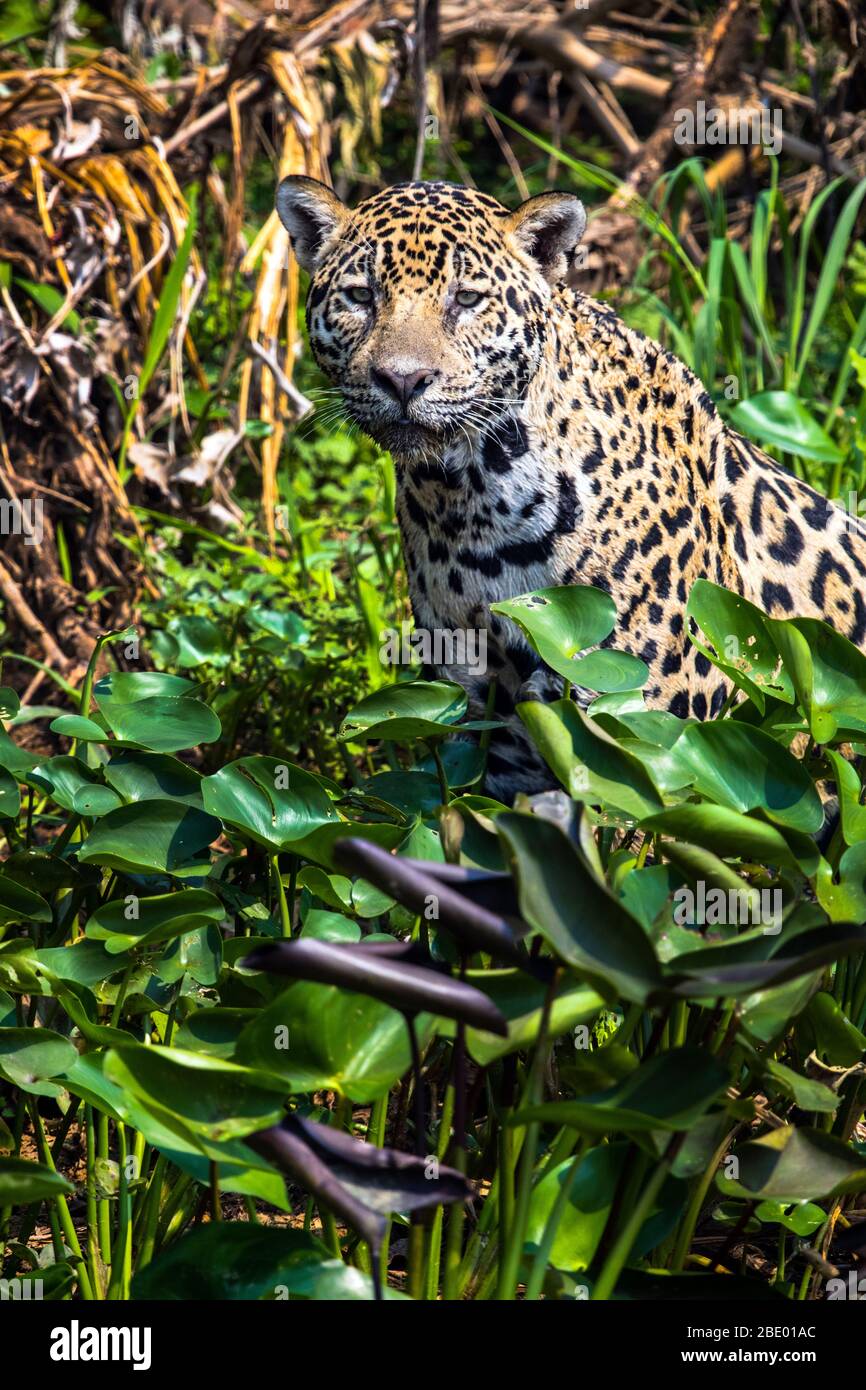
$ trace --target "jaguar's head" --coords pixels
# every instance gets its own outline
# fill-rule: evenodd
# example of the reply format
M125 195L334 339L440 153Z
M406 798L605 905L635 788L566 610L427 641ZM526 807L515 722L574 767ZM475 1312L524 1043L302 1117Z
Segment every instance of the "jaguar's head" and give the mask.
M445 183L408 183L383 190L350 211L325 185L304 176L283 179L277 191L277 207L299 263L311 273L306 312L311 343L319 365L342 394L349 417L400 461L423 456L462 430L483 429L501 417L524 394L541 361L547 331L552 287L565 278L586 223L582 203L570 193L547 193L531 199L512 212L486 194Z

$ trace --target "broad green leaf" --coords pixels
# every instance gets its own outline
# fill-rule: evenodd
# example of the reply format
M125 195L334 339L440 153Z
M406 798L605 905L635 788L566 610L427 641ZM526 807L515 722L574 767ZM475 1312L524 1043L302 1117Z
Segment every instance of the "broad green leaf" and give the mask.
M834 998L825 991L818 991L809 1001L797 1022L797 1033L806 1043L806 1052L815 1051L819 1057L832 1066L847 1068L862 1063L866 1054L866 1035L852 1024Z
M305 916L300 934L304 937L333 942L359 942L362 934L359 924L341 913L318 909L311 909Z
M518 705L517 712L547 764L574 799L616 808L628 816L643 817L661 809L662 799L642 761L623 748L595 722L591 720L569 699L547 704L533 702Z
M863 792L860 776L854 766L840 752L827 748L824 753L831 765L835 778L839 800L843 837L846 845L853 845L859 841L866 840L866 804L860 803Z
M0 867L0 926L5 926L13 923L48 922L52 920L51 908L42 896L25 887Z
M222 920L226 912L221 903L210 891L192 888L151 897L132 895L103 904L89 919L85 928L86 938L105 942L105 950L114 956L133 947L147 947Z
M233 1058L239 1036L245 1027L256 1019L256 1010L248 1008L216 1006L199 1008L189 1015L178 1030L176 1036L176 1046L187 1050L204 1052L210 1055L229 1059Z
M271 608L253 607L246 615L247 622L250 626L293 645L300 646L309 643L309 633L302 619L295 613L290 610L279 610Z
M56 1096L60 1089L46 1080L59 1075L74 1062L77 1055L75 1047L66 1037L44 1028L0 1028L0 1074L14 1085L32 1094Z
M133 1278L132 1299L183 1301L194 1299L212 1301L285 1299L289 1295L308 1298L314 1295L317 1277L334 1259L322 1241L300 1230L234 1222L206 1225L186 1233Z
M185 615L170 620L165 629L174 639L178 648L176 664L185 669L207 664L222 668L230 662L231 658L226 635L216 624L206 617Z
M502 1038L488 1032L469 1027L466 1031L466 1046L473 1059L483 1067L511 1052L531 1048L538 1036L546 993L546 986L518 969L467 970L466 981L488 994L508 1021L508 1038ZM605 1005L602 997L584 985L571 982L566 977L559 986L549 1012L547 1036L553 1040L580 1024L591 1022Z
M649 1059L617 1085L607 1090L582 1096L578 1099L552 1102L525 1108L514 1116L514 1123L522 1124L532 1120L572 1126L586 1133L602 1135L618 1129L633 1134L662 1130L688 1130L725 1092L729 1084L728 1072L711 1053L695 1047L681 1047Z
M762 810L772 822L810 834L819 831L824 819L822 804L811 778L803 765L775 740L761 730L732 720L691 724L676 743L677 758L692 769L692 784L701 795L739 812Z
M468 699L465 689L453 682L438 680L433 682L415 681L386 686L363 699L344 719L338 735L341 741L360 742L383 739L400 741L432 737L439 738L450 732L467 711Z
M177 698L192 696L196 689L194 683L183 677L155 671L140 671L128 672L114 671L100 678L94 685L93 694L100 709L109 705L138 703L146 699L162 697Z
M166 1123L176 1116L184 1127L215 1140L238 1138L277 1122L283 1113L284 1087L278 1077L197 1052L188 1052L181 1049L136 1045L110 1050L105 1062L106 1078L153 1108Z
M818 1129L785 1125L752 1141L738 1145L734 1151L739 1163L738 1185L744 1193L767 1200L790 1201L806 1200L817 1201L845 1193L861 1192L866 1186L866 1157L838 1138Z
M558 1221L549 1259L554 1268L571 1272L585 1270L593 1263L631 1150L625 1141L617 1141L589 1149L574 1168L572 1159L567 1159L549 1171L533 1188L529 1211L526 1241L527 1254L534 1253L540 1245L548 1220L563 1189L567 1185L568 1195ZM674 1216L680 1211L682 1184L669 1181L663 1187L629 1254L630 1260L638 1259L664 1238L658 1217L666 1210Z
M822 1208L815 1203L804 1201L793 1203L784 1203L772 1201L766 1201L758 1204L753 1215L762 1223L781 1225L803 1238L813 1234L826 1220L826 1214Z
M101 816L121 805L120 799L115 792L101 783L98 773L75 756L59 755L43 762L30 773L27 782L48 793L52 800L66 810L91 817Z
M14 690L6 686L0 686L0 721L7 722L15 719L21 710L20 699Z
M59 1194L69 1194L74 1192L74 1186L58 1173L38 1163L10 1157L0 1156L0 1206L22 1207L44 1199L50 1200Z
M126 802L136 802L165 798L202 808L201 774L177 758L167 754L128 749L120 749L113 752L103 771L104 778Z
M839 1096L827 1086L816 1080L802 1075L798 1072L771 1058L764 1060L764 1071L785 1095L789 1096L799 1108L805 1111L832 1113L838 1108Z
M866 730L866 656L842 635L818 619L804 618L785 620L770 620L770 630L781 652L796 690L798 701L806 715L813 736L818 743L826 743L834 738L840 726Z
M201 701L188 697L154 696L128 704L112 702L103 705L102 709L113 732L118 739L141 745L155 752L169 753L214 742L220 737L221 725L215 713Z
M833 921L866 921L866 840L862 840L846 849L840 859L835 873L827 862L822 860L815 878L815 891L818 901Z
M781 655L770 632L768 616L747 600L705 579L698 579L692 587L686 609L687 628L692 643L727 676L752 699L761 714L765 712L767 695L790 704L796 699L790 677L783 667ZM704 641L691 632L688 619L694 619L703 635Z
M70 714L63 714L53 720L49 727L52 732L62 735L81 742L109 742L109 734L102 726L92 719Z
M339 817L320 781L313 775L293 765L270 757L255 756L239 759L201 782L205 809L274 853L301 839L317 828L328 823L339 824Z
M240 1140L217 1140L184 1126L178 1117L172 1116L168 1125L157 1110L138 1098L129 1090L109 1079L104 1070L109 1053L100 1051L79 1055L74 1065L62 1078L65 1088L111 1118L124 1121L143 1135L148 1143L161 1152L184 1172L206 1185L210 1180L210 1159L219 1164L219 1183L223 1190L258 1197L283 1211L290 1211L283 1178Z
M332 986L300 981L288 986L241 1034L235 1056L239 1062L282 1075L287 1091L335 1090L361 1104L384 1095L412 1064L407 1022L400 1012L374 999ZM414 1023L422 1047L432 1032L432 1020L420 1014Z
M78 853L79 861L96 863L125 873L178 873L189 866L220 834L220 822L197 809L162 799L145 801L121 807L101 818ZM202 860L202 873L207 872L207 864Z
M644 684L649 674L645 663L627 653L604 650L585 653L587 648L596 647L613 631L616 613L613 601L605 591L594 587L574 585L543 589L491 605L491 611L511 619L519 626L533 648L551 669L570 682L598 691L620 691L633 689Z
M20 810L20 795L17 780L4 769L0 769L0 818L16 819Z
M739 402L730 412L730 418L735 428L760 444L772 446L804 458L833 463L843 461L842 452L802 402L797 395L790 391L774 390L759 393Z
M82 940L72 945L42 949L36 952L36 959L46 972L56 979L64 981L71 981L90 987L101 983L126 968L127 961L119 960L108 953L103 942Z
M717 854L802 870L806 874L814 873L820 861L819 850L807 836L788 831L784 835L780 829L752 815L745 815L729 808L702 803L686 803L646 817L640 828L705 847Z
M534 816L508 812L497 817L496 827L502 841L505 859L517 883L521 915L578 974L607 995L617 995L642 1004L662 983L661 971L652 946L640 924L591 872L576 848L555 824Z

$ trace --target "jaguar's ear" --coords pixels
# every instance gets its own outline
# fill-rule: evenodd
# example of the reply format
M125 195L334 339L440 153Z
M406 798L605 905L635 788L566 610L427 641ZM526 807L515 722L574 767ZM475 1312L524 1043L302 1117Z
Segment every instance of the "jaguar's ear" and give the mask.
M551 192L533 197L522 204L507 220L508 229L520 248L537 262L546 279L554 284L565 279L586 226L586 215L583 205L574 194Z
M324 247L340 230L350 215L349 210L329 188L315 179L303 176L290 176L283 179L277 188L276 205L279 216L289 235L295 256L302 267L312 273Z

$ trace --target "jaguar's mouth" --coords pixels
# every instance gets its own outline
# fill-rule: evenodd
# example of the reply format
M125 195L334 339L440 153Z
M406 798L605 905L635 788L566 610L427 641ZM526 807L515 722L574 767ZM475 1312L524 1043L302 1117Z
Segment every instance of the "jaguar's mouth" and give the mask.
M446 432L406 417L396 419L372 423L367 430L380 446L397 457L415 457L429 451L442 442Z

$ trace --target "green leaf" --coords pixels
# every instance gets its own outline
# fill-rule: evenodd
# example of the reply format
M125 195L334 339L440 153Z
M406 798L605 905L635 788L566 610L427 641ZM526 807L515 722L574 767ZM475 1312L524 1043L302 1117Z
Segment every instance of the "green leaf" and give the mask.
M641 824L642 829L684 840L711 850L717 854L802 870L807 875L815 872L820 861L820 853L812 840L790 831L783 835L781 830L751 815L745 815L726 807L701 804L685 803L647 817Z
M219 836L221 826L216 819L196 809L163 799L146 801L121 807L109 813L99 821L78 853L79 861L98 864L126 873L178 873L197 861L203 874L209 866L196 858Z
M43 762L32 770L27 779L28 783L48 793L52 800L68 811L92 817L98 817L120 806L120 799L114 791L102 785L98 773L76 757L68 755L59 755Z
M769 620L770 631L781 652L797 693L798 701L808 720L811 732L817 743L825 743L834 738L840 726L850 724L856 729L866 731L866 655L827 624L817 619Z
M795 393L776 390L762 392L741 401L730 412L731 423L741 432L761 444L773 446L803 458L832 463L842 462L845 456Z
M307 865L298 872L297 879L297 888L307 888L312 895L336 910L347 909L352 910L352 881L343 874L328 874L317 866Z
M272 852L276 852L301 839L319 827L330 823L339 824L339 817L320 781L313 775L291 764L270 757L252 756L232 762L201 782L205 809L228 825L242 832Z
M694 620L704 635L705 641L701 641L691 631L691 625L687 622L690 640L715 665L752 699L761 714L765 712L767 696L792 704L795 697L790 677L782 664L782 657L771 634L767 615L746 599L704 579L698 579L692 587L686 609L686 618Z
M290 1294L296 1297L314 1297L318 1277L335 1261L322 1242L298 1229L267 1227L245 1223L212 1223L186 1233L133 1278L132 1299L183 1301L194 1299L211 1301L284 1299Z
M113 751L109 761L102 770L105 779L127 803L165 798L202 808L201 774L177 758L166 754L127 749Z
M793 1203L766 1201L758 1204L753 1215L762 1223L781 1225L803 1238L813 1234L826 1220L826 1214L822 1208L816 1204L805 1201Z
M217 715L201 701L187 697L153 696L128 705L114 702L102 704L102 710L114 734L118 739L142 745L155 752L170 753L180 750L214 742L221 736L221 726Z
M59 1174L40 1164L16 1158L0 1157L0 1206L20 1207L46 1199L50 1201L59 1194L69 1194L74 1192L74 1186Z
M576 1127L582 1132L601 1136L615 1130L636 1134L662 1130L673 1131L690 1129L729 1086L729 1073L713 1055L695 1047L681 1047L654 1057L643 1063L620 1083L608 1090L585 1095L578 1099L545 1103L518 1111L512 1122L520 1125L532 1120Z
M829 1064L838 1067L851 1067L861 1063L866 1053L866 1035L852 1024L834 998L824 991L818 991L810 1000L798 1021L797 1033L807 1040L807 1051L815 1051L819 1057Z
M821 1130L787 1125L739 1146L734 1151L739 1163L738 1187L748 1195L779 1201L820 1200L846 1193L861 1192L866 1184L866 1157L841 1140Z
M36 952L36 959L48 974L61 981L71 981L90 987L105 981L125 968L128 962L116 959L107 952L102 942L82 940L72 945L43 949Z
M846 845L854 845L856 842L866 840L866 805L861 803L862 787L860 777L856 769L840 752L827 748L824 753L831 765L836 783L840 806L842 833Z
M578 800L614 807L626 815L640 818L662 808L662 799L642 761L622 747L570 700L560 700L550 704L524 703L517 706L518 714L548 765L572 797Z
M358 924L343 914L319 909L312 909L306 913L300 935L304 937L333 942L357 942L361 940L362 933Z
M605 993L642 1003L662 984L661 971L652 946L642 927L594 876L573 844L555 824L533 816L507 812L497 817L496 827L502 841L506 861L517 884L521 915L579 975Z
M164 1154L175 1165L204 1185L210 1181L209 1158L219 1164L220 1185L223 1190L258 1197L287 1213L290 1209L282 1177L240 1140L217 1141L201 1132L186 1129L178 1117L172 1115L170 1127L156 1110L108 1078L105 1073L106 1052L90 1052L78 1057L75 1064L62 1078L66 1089L116 1120L123 1120L144 1136L147 1142Z
M168 271L163 282L158 305L152 321L149 339L138 383L138 390L130 406L125 423L118 462L118 470L124 483L127 476L125 461L133 424L143 397L166 348L173 328L178 319L177 312L193 246L197 222L194 196L189 202L189 215L182 239L171 259Z
M833 921L866 921L866 839L844 850L834 873L829 863L822 860L815 878L815 892L819 902Z
M438 680L432 682L416 681L387 686L368 695L343 720L338 736L341 741L361 742L382 739L404 741L418 738L441 737L452 731L452 726L462 719L467 710L468 698L464 689L453 682Z
M250 626L280 639L284 642L299 646L309 642L309 633L302 619L295 613L290 610L280 610L256 607L250 610L246 615L246 620Z
M764 1071L784 1094L790 1097L801 1110L827 1113L833 1113L838 1108L839 1096L827 1086L820 1082L804 1076L772 1058L766 1058L763 1063Z
M174 639L178 648L176 664L185 669L207 664L222 668L230 662L231 656L225 635L215 623L205 617L187 615L173 618L166 626L166 630Z
M51 909L45 899L24 886L0 868L0 926L5 926L13 923L48 922L52 920Z
M105 1060L105 1074L107 1078L153 1108L160 1118L171 1127L176 1116L183 1128L216 1140L238 1138L274 1123L282 1116L285 1089L279 1078L201 1053L170 1048L136 1045L111 1050Z
M35 283L23 278L15 277L15 284L23 290L43 311L50 319L56 314L66 301L66 295L50 284ZM77 335L81 332L81 316L71 306L57 326Z
M245 1030L238 1043L236 1060L283 1076L287 1091L308 1092L326 1089L335 1090L361 1104L383 1096L410 1067L411 1055L406 1019L398 1011L370 997L332 986L299 981L286 988ZM421 1047L431 1035L432 1019L420 1014L415 1023Z
M61 1035L44 1028L0 1028L0 1074L14 1085L33 1094L58 1095L59 1087L46 1083L46 1079L58 1076L75 1061L77 1053L72 1043Z
M20 810L20 793L16 779L4 769L0 769L0 818L16 819Z
M205 1052L210 1055L229 1059L233 1058L239 1037L244 1028L255 1019L256 1013L255 1009L217 1006L197 1008L183 1023L176 1033L176 1045L182 1049Z
M85 937L105 942L105 949L112 955L121 953L132 947L144 948L221 921L225 914L222 904L213 894L201 889L185 889L178 892L140 898L135 894L103 904L89 919L85 928Z
M760 809L775 823L809 834L817 832L823 823L824 813L819 795L805 767L773 738L761 730L731 719L690 725L675 745L679 761L688 765L692 772L692 784L701 795L743 813Z
M548 1262L556 1269L572 1272L587 1270L596 1254L630 1153L630 1145L622 1140L588 1149L582 1156L575 1170L571 1157L548 1171L532 1190L527 1227L526 1246L527 1254L535 1252L541 1243L548 1220L564 1186L568 1184L568 1196L557 1226ZM629 1259L636 1260L660 1242L664 1235L659 1229L659 1216L663 1210L680 1212L682 1185L670 1181L663 1187L629 1254Z
M614 629L616 613L613 601L608 593L595 587L574 585L547 588L489 605L491 610L513 620L525 635L532 647L550 668L572 683L600 691L623 691L644 685L649 673L645 663L627 653L601 650L581 655L588 648L598 646Z
M0 686L0 720L7 721L15 719L21 709L20 700L16 692L8 686Z
M49 727L52 732L83 742L109 742L109 735L103 727L92 719L70 714L64 714L53 720Z
M466 1045L470 1055L479 1065L484 1066L511 1052L530 1048L538 1037L547 987L518 969L467 970L465 980L488 995L508 1021L508 1037L502 1038L488 1032L470 1027L466 1031ZM550 1039L555 1039L578 1025L593 1021L604 1006L604 1000L595 991L565 978L559 985L549 1013L547 1034Z

